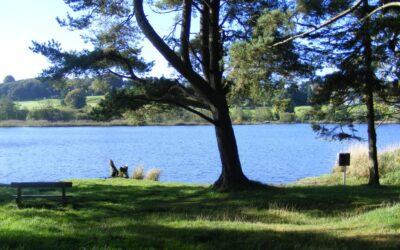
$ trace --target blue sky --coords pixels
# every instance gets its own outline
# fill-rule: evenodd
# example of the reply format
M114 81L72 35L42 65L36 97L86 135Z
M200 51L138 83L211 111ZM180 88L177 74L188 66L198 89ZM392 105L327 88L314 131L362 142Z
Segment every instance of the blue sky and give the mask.
M6 75L13 75L18 80L36 77L45 68L49 66L46 58L40 55L32 53L29 49L33 40L40 42L44 42L53 39L60 42L64 50L79 50L83 48L90 48L90 45L85 43L81 40L79 32L73 31L69 31L65 28L60 28L55 18L58 16L63 18L69 9L62 0L0 0L0 84ZM167 64L149 43L144 43L143 52L143 56L148 60L155 60L156 62L152 75L158 76L169 75L171 70L167 67ZM157 16L150 15L151 22L156 24L156 29L162 33L166 31L170 24L171 18L161 18Z

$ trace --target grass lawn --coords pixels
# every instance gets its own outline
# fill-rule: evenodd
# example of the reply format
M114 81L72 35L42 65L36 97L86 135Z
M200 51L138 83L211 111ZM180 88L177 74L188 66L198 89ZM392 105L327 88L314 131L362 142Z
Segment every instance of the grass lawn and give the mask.
M24 101L20 101L16 102L19 106L21 109L25 109L29 110L42 108L52 106L50 107L58 108L62 108L61 101L61 99L42 99L44 100ZM104 96L87 96L86 98L87 104L88 106L93 107L97 105Z
M400 249L400 186L386 186L379 188L356 185L343 187L328 184L340 179L340 173L328 176L321 177L325 185L319 185L318 179L314 178L292 185L276 187L265 187L250 191L231 193L223 193L213 190L209 186L163 183L125 179L89 180L74 180L69 205L63 208L56 201L38 200L26 200L21 208L17 208L11 195L16 191L7 187L0 187L0 249L157 249L161 248L176 249L373 249L381 248L390 249Z
M25 109L29 110L42 108L52 106L50 107L58 108L62 107L60 99L42 99L44 100L25 101L19 101L15 103L22 109Z
M103 96L87 96L86 99L87 105L91 107L97 106L97 104L105 97Z

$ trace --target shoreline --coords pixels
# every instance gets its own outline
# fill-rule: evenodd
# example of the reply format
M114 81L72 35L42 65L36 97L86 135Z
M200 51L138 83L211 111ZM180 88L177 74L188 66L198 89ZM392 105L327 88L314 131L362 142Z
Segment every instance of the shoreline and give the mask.
M166 126L164 127L173 126L211 126L211 124L204 122L182 122L160 123L155 123L135 124L125 120L115 120L108 122L98 122L89 120L85 120L63 121L52 122L45 120L30 121L14 120L7 120L3 121L0 121L0 128L6 128L29 127L136 127L159 126ZM236 126L239 125L284 125L307 124L312 124L312 122L291 122L269 121L264 122L232 122L232 124ZM400 124L400 121L388 121L384 122L378 121L377 120L376 125L383 125ZM334 122L314 122L320 124L337 124ZM362 122L361 122L356 124L367 124Z

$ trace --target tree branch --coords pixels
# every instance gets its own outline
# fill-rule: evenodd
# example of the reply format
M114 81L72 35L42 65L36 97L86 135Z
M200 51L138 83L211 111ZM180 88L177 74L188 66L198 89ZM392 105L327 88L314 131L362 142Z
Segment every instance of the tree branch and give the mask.
M148 92L147 91L145 95L150 98L157 99L167 99L168 97L172 97L169 99L176 99L183 98L188 105L193 106L198 108L210 110L210 106L202 101L203 100L199 100L197 96L188 89L179 83L175 82L176 83L170 86L161 94L157 97ZM175 93L172 91L177 90L184 94L181 96L173 96L174 94L176 95L176 91ZM185 98L185 95L190 97L194 99L193 100Z
M326 21L319 25L307 31L290 37L282 41L273 44L271 47L275 47L289 42L293 40L298 38L305 37L318 30L330 25L338 20L352 12L360 6L363 0L359 0L351 7L342 12Z
M121 78L130 79L132 79L131 76L129 76L123 75L109 69L108 68L108 72L112 74Z
M134 72L132 68L132 66L128 59L121 55L122 54L117 53L113 53L113 54L109 56L116 58L115 59L125 64L127 70L129 74L131 79L140 83L144 84L145 82L144 80L137 76Z
M362 21L368 18L369 18L376 13L384 9L391 7L400 7L400 2L391 2L393 3L388 3L381 6L375 9L370 13L362 19Z
M131 100L141 100L149 102L162 103L176 106L184 109L188 111L197 115L207 121L213 124L217 123L210 117L198 111L193 108L189 107L189 105L186 105L175 100L166 98L159 99L157 98L153 98L143 95L138 95L134 96L128 98Z
M162 39L155 31L147 19L144 12L143 7L143 0L134 0L134 9L136 20L139 26L143 33L149 40L153 45L173 67L184 77L188 80L193 87L208 103L212 104L216 103L215 98L216 100L213 90L203 78L195 72L193 70L190 66L184 63L176 54Z
M210 78L213 78L210 83L212 87L218 90L222 90L221 81L222 74L221 65L222 56L221 51L221 36L219 22L220 4L220 0L214 0L211 2L210 15L210 35L209 39L210 49L210 58L211 74Z
M184 109L197 115L207 121L211 123L212 124L216 124L216 121L210 117L194 109L187 106L185 106L175 102L176 103L172 103L171 101L171 104Z
M202 8L202 13L200 19L200 37L201 49L202 63L203 73L206 78L209 79L210 71L210 60L209 39L209 20L210 22L209 13L209 5L207 2L207 0L203 0L201 8Z

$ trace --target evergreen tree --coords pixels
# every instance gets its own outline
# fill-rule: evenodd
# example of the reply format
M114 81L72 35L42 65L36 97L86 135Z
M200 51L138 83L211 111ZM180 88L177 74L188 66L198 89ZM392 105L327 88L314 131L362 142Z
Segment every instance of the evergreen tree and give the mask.
M306 14L302 19L304 25L318 27L318 22L333 20L340 17L327 28L321 29L306 37L303 42L307 44L307 52L322 60L315 60L316 64L335 69L333 73L325 75L321 84L316 86L313 101L317 104L329 104L328 121L333 115L336 122L339 118L341 125L349 125L349 133L339 127L322 125L313 126L322 136L332 136L339 139L347 139L358 138L352 125L354 116L348 115L351 110L351 106L365 105L367 111L368 137L370 168L369 185L379 185L379 179L377 149L377 138L375 124L375 112L376 102L388 100L398 103L400 96L393 84L393 79L398 79L400 71L400 9L382 9L379 15L368 15L374 10L380 9L388 1L378 1L360 0L358 1L299 1L299 7Z
M103 108L116 114L118 110L135 109L152 102L174 105L196 114L214 125L222 166L220 178L215 182L215 186L227 189L246 186L252 183L243 173L230 117L227 96L231 86L225 78L226 58L230 45L236 41L250 39L256 21L264 9L283 9L287 7L283 2L264 0L237 0L233 1L223 0L186 0L176 1L166 0L149 2L153 8L159 7L161 13L174 11L179 17L169 36L158 34L148 20L143 7L143 0L127 1L104 1L64 0L78 15L74 17L68 16L66 20L59 20L61 24L71 28L96 30L89 39L96 46L93 51L62 53L60 44L51 40L48 44L34 43L33 50L46 56L53 62L53 66L43 73L56 77L62 77L67 74L80 74L90 71L100 73L111 73L135 81L136 85L142 86L142 93L124 90L113 92L103 104ZM142 33L177 72L181 78L174 81L146 81L142 76L152 66L142 60L138 46ZM192 24L193 20L199 22L198 31ZM178 26L179 33L172 31Z

